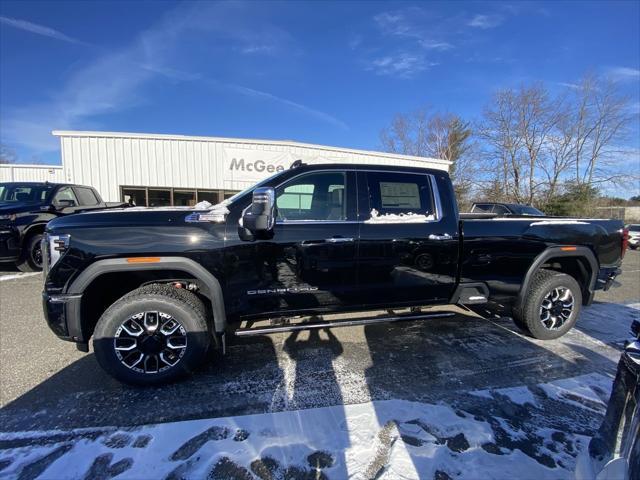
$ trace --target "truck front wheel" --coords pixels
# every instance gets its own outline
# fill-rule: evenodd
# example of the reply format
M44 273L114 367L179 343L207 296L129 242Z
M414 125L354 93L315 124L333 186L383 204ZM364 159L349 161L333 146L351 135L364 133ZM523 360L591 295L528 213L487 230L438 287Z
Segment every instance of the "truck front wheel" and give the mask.
M122 297L107 309L99 320L94 333L93 345L96 357L102 368L115 378L125 383L141 385L149 385L169 382L191 371L204 361L211 339L206 317L206 310L200 300L192 293L166 285L149 285L140 288Z
M522 301L513 308L513 315L516 325L529 333L535 338L545 340L559 338L570 330L576 322L581 310L582 300L581 288L578 283L572 276L550 270L539 270L535 275L530 285L529 291L525 292Z
M43 267L43 258L42 254L41 243L43 236L42 234L34 234L25 239L21 256L16 265L19 270L23 272L32 272L41 271Z

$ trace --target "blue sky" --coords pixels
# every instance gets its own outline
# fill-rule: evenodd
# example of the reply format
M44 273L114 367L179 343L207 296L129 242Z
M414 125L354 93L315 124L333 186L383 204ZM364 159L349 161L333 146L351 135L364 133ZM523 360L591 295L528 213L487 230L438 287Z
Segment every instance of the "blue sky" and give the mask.
M477 117L495 89L542 79L553 89L578 80L587 70L613 76L633 98L634 108L640 109L640 2L409 2L286 2L196 3L174 2L16 2L0 1L0 142L16 150L22 162L59 163L58 141L49 134L54 129L103 130L282 139L366 149L379 148L379 133L396 112L409 111L425 105L471 118ZM637 149L640 142L636 137L628 146Z

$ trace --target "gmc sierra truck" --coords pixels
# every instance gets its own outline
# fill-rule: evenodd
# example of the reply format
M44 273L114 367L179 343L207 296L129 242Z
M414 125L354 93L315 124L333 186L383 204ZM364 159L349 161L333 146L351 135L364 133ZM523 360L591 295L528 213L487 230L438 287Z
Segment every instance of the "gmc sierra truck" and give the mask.
M123 206L119 203L106 204L94 188L80 185L60 184L45 182L9 182L0 184L0 263L9 262L15 263L18 269L25 272L41 271L42 267L41 241L47 222L55 218L84 211L117 207Z
M608 289L619 272L627 236L620 221L580 219L459 214L450 178L446 172L421 168L333 164L306 165L299 162L217 205L204 209L165 208L91 212L59 218L48 224L43 244L46 276L42 302L49 327L62 339L75 342L80 350L87 351L90 338L99 364L115 378L131 384L155 384L168 381L197 367L211 347L224 351L226 334L241 336L412 319L421 320L454 314L433 306L450 304L477 305L492 302L511 306L515 324L537 339L556 339L575 325L582 306L591 303L596 289ZM373 310L387 310L389 315L377 316L353 314Z

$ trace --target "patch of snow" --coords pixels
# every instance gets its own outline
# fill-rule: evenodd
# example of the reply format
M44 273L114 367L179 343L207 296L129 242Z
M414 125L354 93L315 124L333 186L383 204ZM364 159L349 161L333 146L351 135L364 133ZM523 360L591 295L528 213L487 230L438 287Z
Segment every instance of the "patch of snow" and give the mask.
M494 391L506 396L514 403L521 405L529 404L535 406L539 405L536 401L534 396L527 386L520 386L516 387L506 388L497 389Z
M203 210L211 208L213 205L209 202L205 200L204 200L200 202L196 204L195 204L193 208L197 210Z
M518 418L474 414L443 404L438 405L400 400L384 400L364 403L223 418L205 419L123 428L78 429L67 431L0 433L0 440L6 447L0 451L0 460L12 461L1 473L9 478L18 477L38 465L44 478L72 478L97 477L106 472L119 472L118 478L250 478L269 466L273 478L319 477L321 472L328 479L357 478L405 479L434 478L438 471L459 479L502 478L573 479L574 458L588 443L589 438L571 433L561 434L547 426L534 427L534 433L522 430ZM594 402L602 403L592 388L610 389L611 379L601 374L589 374L540 385L549 396L591 414ZM538 409L529 388L522 386L469 392L474 396L496 401L495 393L500 393L516 404ZM534 437L540 439L533 455L524 453L517 445ZM283 402L288 403L289 388L283 384ZM548 460L542 463L536 454L545 456Z
M485 398L493 400L493 395L492 395L490 390L486 389L482 390L477 390L469 392L468 393L475 396L483 398Z
M548 397L580 407L599 412L603 412L606 408L606 404L598 395L592 387L596 387L604 391L610 391L611 387L611 378L598 374L588 374L581 376L558 380L545 384L540 385Z
M370 218L364 223L381 224L410 223L421 223L435 220L435 216L431 215L417 214L412 212L395 214L380 214L376 209L372 209L370 213Z
M482 398L486 398L494 400L496 398L495 394L506 396L514 403L520 405L531 404L529 405L538 406L534 396L527 386L519 386L517 387L512 387L493 389L487 389L471 391L469 394Z

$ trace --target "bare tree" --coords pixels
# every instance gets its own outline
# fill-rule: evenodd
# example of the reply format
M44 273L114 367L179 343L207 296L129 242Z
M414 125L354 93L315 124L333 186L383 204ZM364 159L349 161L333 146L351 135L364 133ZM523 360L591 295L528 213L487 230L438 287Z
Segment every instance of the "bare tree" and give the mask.
M600 187L609 183L620 185L638 181L639 175L631 171L620 159L630 158L629 148L625 148L632 123L639 116L630 109L630 98L621 93L620 86L611 80L593 75L588 75L578 84L554 96L541 82L499 90L493 96L472 128L456 114L430 114L423 109L410 114L398 114L381 134L382 147L388 151L412 155L447 159L454 162L450 170L459 201L466 203L469 192L479 193L485 200L530 203L566 214L590 210L590 204L596 201Z
M471 140L472 132L469 124L456 115L448 113L430 113L425 108L407 114L396 114L390 125L381 131L380 138L383 149L390 152L423 157L429 157L447 160L452 162L449 171L455 186L459 201L464 201L472 187L476 162L469 161L475 146Z
M10 164L15 163L17 157L15 152L16 151L3 144L0 144L0 164Z
M519 122L520 110L517 94L513 90L505 89L495 93L490 104L486 106L483 112L483 117L477 128L478 135L483 144L484 155L489 165L494 167L488 169L493 172L492 184L497 178L503 183L499 189L493 187L492 191L498 191L516 201L521 201L523 197L522 180L522 175L524 167L522 149L524 143Z

